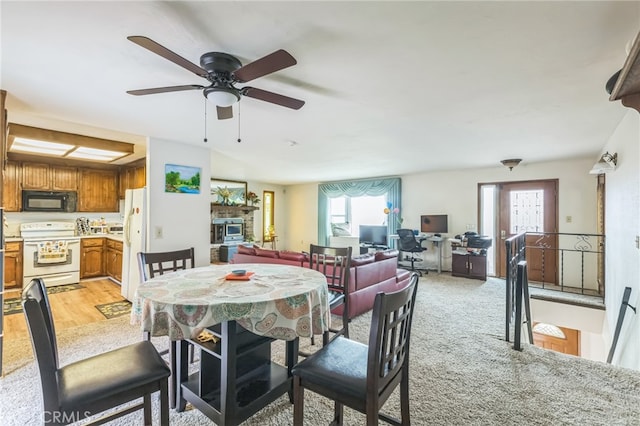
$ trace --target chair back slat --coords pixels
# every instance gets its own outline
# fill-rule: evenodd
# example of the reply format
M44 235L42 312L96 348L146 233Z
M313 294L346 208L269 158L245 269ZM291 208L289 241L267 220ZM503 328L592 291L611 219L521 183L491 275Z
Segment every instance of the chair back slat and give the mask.
M194 262L194 248L192 248L168 252L145 253L141 252L137 254L140 273L143 281L150 279L158 275L162 275L166 273L195 267Z
M57 371L59 367L59 361L54 323L44 281L40 278L34 278L23 289L21 302L30 334L34 355L38 365L43 394L44 411L54 411L59 406L57 376Z
M402 369L408 369L409 346L411 326L414 309L418 278L418 274L413 273L408 285L401 290L391 293L378 293L375 299L369 341L368 366L368 386L372 392L376 392L387 387L390 383L400 380Z

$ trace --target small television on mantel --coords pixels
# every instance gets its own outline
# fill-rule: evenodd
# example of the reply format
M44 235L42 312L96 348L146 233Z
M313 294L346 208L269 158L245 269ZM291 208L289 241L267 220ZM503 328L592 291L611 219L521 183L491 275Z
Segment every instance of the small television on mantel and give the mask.
M421 223L421 232L429 234L444 234L448 233L448 215L422 215L420 223Z

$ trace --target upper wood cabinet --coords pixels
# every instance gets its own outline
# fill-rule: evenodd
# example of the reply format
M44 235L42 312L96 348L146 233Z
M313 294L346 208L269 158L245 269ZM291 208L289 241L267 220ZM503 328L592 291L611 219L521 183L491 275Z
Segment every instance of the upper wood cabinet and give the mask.
M125 194L126 189L132 189L141 188L146 186L146 169L144 164L133 167L126 167L121 170L119 176L120 181L119 184L119 197L124 200Z
M79 169L78 211L83 212L118 212L118 176L116 171L91 169Z
M3 171L3 205L6 212L17 212L21 210L21 168L19 163L9 161L6 164Z
M52 165L45 163L32 163L24 162L22 168L22 188L32 190L44 190L77 191L78 187L78 169L74 167Z

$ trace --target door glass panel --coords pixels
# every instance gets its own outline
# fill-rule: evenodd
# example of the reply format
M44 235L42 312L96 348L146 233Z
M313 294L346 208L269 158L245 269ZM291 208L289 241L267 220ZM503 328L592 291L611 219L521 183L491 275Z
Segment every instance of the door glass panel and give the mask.
M510 191L510 234L516 234L523 232L544 232L544 197L543 190L528 190L524 191Z

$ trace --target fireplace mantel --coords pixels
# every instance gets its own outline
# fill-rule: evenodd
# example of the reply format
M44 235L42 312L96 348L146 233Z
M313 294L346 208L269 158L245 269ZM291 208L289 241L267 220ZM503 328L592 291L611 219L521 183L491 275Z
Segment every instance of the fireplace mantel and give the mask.
M236 205L223 205L211 203L211 212L214 213L214 212L218 214L223 213L236 213L241 211L245 214L249 214L249 213L259 209L260 208L256 206Z

